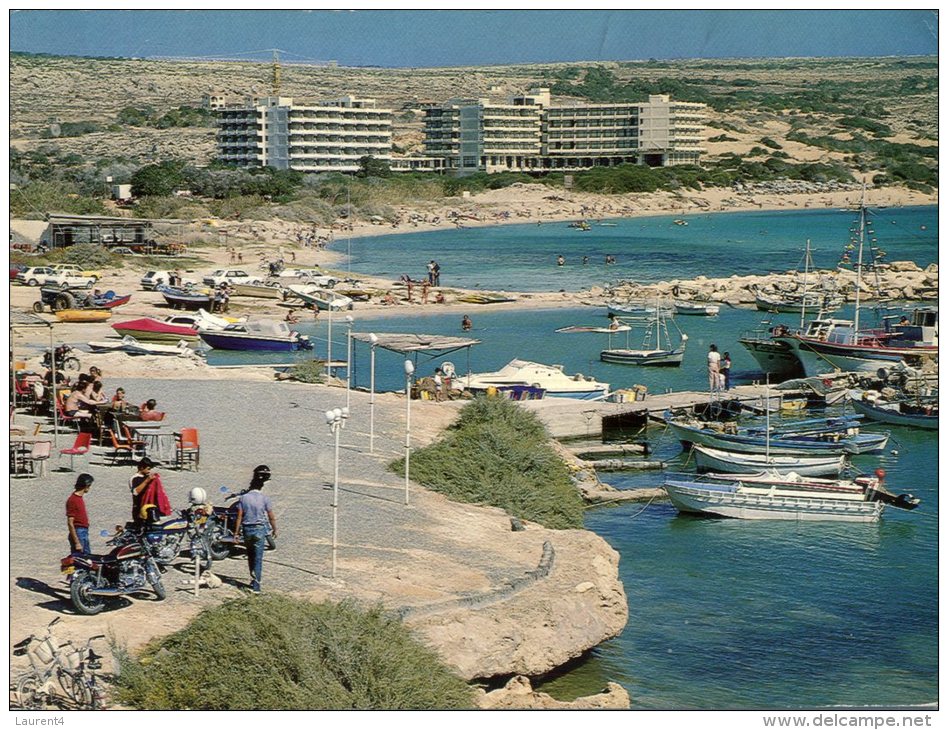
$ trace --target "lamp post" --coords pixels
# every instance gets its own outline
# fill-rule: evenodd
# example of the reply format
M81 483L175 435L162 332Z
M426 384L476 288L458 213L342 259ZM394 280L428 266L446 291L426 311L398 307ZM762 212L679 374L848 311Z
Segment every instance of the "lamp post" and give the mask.
M331 572L332 578L336 577L338 531L338 498L339 476L339 456L340 432L345 425L345 421L349 416L349 408L337 408L325 411L325 418L330 430L334 437L334 474L332 508L333 521L332 532L332 567Z
M327 346L327 372L331 377L333 373L332 368L332 319L333 303L331 298L327 307L328 323Z
M374 454L374 433L375 411L375 363L376 347L378 342L378 338L373 332L369 334L370 345L370 427L369 450L370 454Z
M406 420L405 443L405 504L409 505L409 475L410 453L410 430L411 408L411 380L415 369L413 363L409 360L404 360L404 368L406 379Z
M346 372L346 408L350 407L351 376L352 372L352 331L353 319L351 315L346 315L345 319L347 327L347 349Z

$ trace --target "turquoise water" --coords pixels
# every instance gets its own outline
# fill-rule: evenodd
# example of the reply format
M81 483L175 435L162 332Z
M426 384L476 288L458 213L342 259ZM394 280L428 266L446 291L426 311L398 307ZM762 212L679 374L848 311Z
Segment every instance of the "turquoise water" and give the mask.
M590 509L585 522L621 554L619 570L629 600L629 621L621 636L602 645L566 673L541 687L563 699L598 691L611 679L625 685L638 709L737 709L915 705L938 702L937 434L892 427L893 439L886 454L858 457L857 466L866 472L884 466L893 492L911 491L924 501L912 514L889 508L880 524L798 524L698 519L680 516L668 503ZM679 317L677 321L690 338L682 368L640 368L600 363L597 356L608 340L604 334L554 334L560 326L604 323L605 309L590 307L532 311L492 311L471 305L472 336L482 341L469 352L473 371L495 370L515 357L563 365L568 373L581 372L620 388L642 383L652 392L706 387L704 357L711 342L732 355L734 381L759 380L755 360L736 342L742 331L757 326L761 312L724 307L716 318ZM708 228L735 239L767 221L768 241L745 242L725 257L701 235L682 247L683 236L701 230L697 222L668 231L679 264L653 253L621 276L667 278L791 268L799 257L800 239L809 235L816 243L823 227L849 226L850 213L808 211L789 214L732 214L710 218ZM553 276L575 288L589 284L582 266L537 268L509 262L517 256L518 226L370 240L381 263L364 269L383 274L386 260L441 261L448 286L460 275L494 290L519 270L525 282L544 289ZM938 259L934 208L880 211L898 221L891 229L906 231L902 249L887 242L891 260L910 258L923 265ZM460 335L461 311L447 316L433 307L417 307L400 317L359 318L353 325L356 332L411 332ZM539 229L559 241L568 259L584 247L607 250L598 237L618 235L621 228L595 228L587 234L545 225ZM379 350L376 381L380 390L403 388L402 356ZM660 429L650 429L649 438L657 458L681 461L679 446ZM287 362L286 354L211 353L210 362ZM616 487L657 486L662 480L657 472L605 476ZM469 356L462 352L418 363L418 375L428 375L446 358L465 372ZM298 328L314 338L318 357L326 354L326 317L317 324L305 323ZM368 386L368 349L359 343L354 356L356 384ZM343 357L346 327L337 318L334 329L334 358ZM478 247L452 246L455 235L477 236ZM764 252L780 253L786 262L771 266ZM465 262L452 272L451 255ZM353 251L364 257L366 251L353 240ZM770 247L779 223L781 242ZM660 230L662 218L643 223ZM834 240L831 265L842 246ZM635 228L645 219L619 223ZM795 322L791 314L775 321ZM524 246L543 247L540 239Z
M661 216L610 220L611 228L594 224L590 231L571 230L565 222L516 225L401 234L351 240L351 271L390 277L394 280L406 273L417 280L424 277L428 260L435 259L440 263L442 286L517 291L573 291L627 279L645 282L692 277L701 274L711 277L754 274L789 270L801 263L806 239L810 239L817 268L834 268L849 240L854 212L834 209L791 211L771 211ZM937 207L927 206L873 210L874 232L889 261L912 260L924 266L937 260ZM345 255L347 243L338 239L333 247ZM614 254L617 264L606 266L603 259ZM566 266L555 265L559 253L566 257ZM688 222L686 227L672 223L679 217ZM588 255L589 263L583 266L582 257Z

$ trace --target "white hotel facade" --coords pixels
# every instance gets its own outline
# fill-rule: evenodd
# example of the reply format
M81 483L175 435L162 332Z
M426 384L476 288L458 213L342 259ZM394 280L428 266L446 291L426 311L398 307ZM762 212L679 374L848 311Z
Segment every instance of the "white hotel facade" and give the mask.
M359 168L359 159L367 155L386 162L396 171L425 170L460 175L471 173L569 171L624 164L659 166L697 163L704 149L705 104L673 101L668 95L654 95L640 103L553 105L547 88L511 97L503 104L486 99L453 99L425 110L423 157L392 157L392 110L377 108L374 100L351 97L308 105L294 104L291 97L267 97L242 106L228 106L218 110L218 156L221 161L242 166L266 166L310 172L356 172Z

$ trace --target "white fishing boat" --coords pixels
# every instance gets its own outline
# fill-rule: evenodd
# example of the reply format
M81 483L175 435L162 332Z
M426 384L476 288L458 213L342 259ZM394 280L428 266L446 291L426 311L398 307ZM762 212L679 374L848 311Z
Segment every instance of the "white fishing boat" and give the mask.
M585 400L601 400L609 395L610 386L606 383L602 383L581 374L568 375L564 373L561 365L547 365L523 360L515 359L496 372L470 374L460 379L468 390L475 393L486 392L491 389L500 389L518 386L542 389L547 397L564 397Z
M674 306L676 313L681 315L702 316L716 316L720 311L720 306L712 303L689 300L674 300Z
M260 298L283 299L284 295L283 287L277 281L272 284L245 284L237 283L232 285L233 293L234 296L242 296Z
M639 350L628 347L628 332L627 336L627 348L614 348L610 346L600 352L600 360L610 363L649 366L680 366L683 358L688 337L678 327L673 318L668 316L660 303L656 301L654 309L654 317L644 320L645 332L643 344ZM668 331L667 322L670 318L679 336L679 344L673 347ZM629 324L631 320L621 320L619 324ZM664 344L662 339L664 333Z
M685 512L740 519L771 520L877 522L887 505L908 510L916 509L920 501L909 494L895 495L887 491L878 477L860 477L853 481L821 480L793 475L782 477L757 474L707 477L680 475L667 478L663 486L674 506L681 512Z
M806 476L838 476L847 463L845 455L808 456L802 455L774 455L747 453L731 451L695 444L693 450L698 471L708 471L729 474L740 474L761 471L767 471L781 476L794 473Z
M351 310L353 306L353 300L346 296L328 289L309 284L295 284L285 288L288 293L321 310Z

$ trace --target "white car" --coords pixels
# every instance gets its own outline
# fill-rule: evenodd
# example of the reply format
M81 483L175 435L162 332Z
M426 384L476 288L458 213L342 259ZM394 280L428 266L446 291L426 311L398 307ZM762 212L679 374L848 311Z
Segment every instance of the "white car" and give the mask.
M103 275L101 271L94 269L86 269L78 265L72 264L57 264L52 267L57 274L68 274L72 276L86 277L90 277L98 281Z
M225 282L232 285L237 284L254 284L258 285L262 283L261 277L249 275L246 271L240 270L220 269L212 272L203 277L202 281L206 286L216 287Z
M16 280L29 286L39 286L45 283L47 278L55 273L51 267L43 266L45 267L33 267L27 268L17 274Z
M171 272L164 270L157 270L153 271L149 271L140 279L140 284L144 290L154 290L158 287L168 285L171 278ZM197 284L193 279L181 278L180 286L192 285Z
M55 272L45 278L45 285L50 286L58 286L64 288L92 288L97 281L96 277L77 275L71 272Z
M321 270L317 268L295 268L291 269L284 269L274 276L268 278L272 281L281 282L287 280L308 284L312 284L322 288L334 288L338 281L337 277L326 274Z

